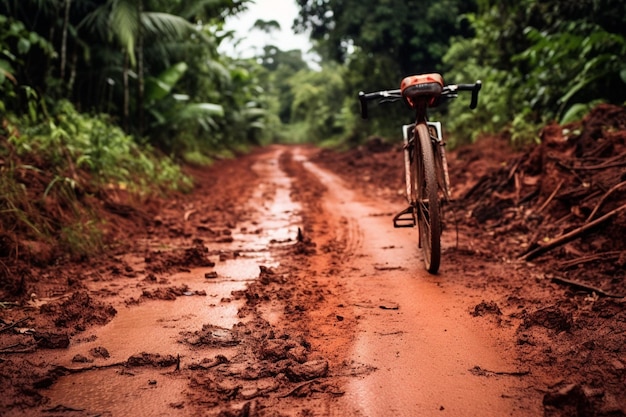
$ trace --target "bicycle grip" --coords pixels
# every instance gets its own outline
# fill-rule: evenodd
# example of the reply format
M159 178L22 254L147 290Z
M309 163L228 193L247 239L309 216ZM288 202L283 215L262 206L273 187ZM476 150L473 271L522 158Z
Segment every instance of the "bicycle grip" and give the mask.
M366 94L362 91L360 91L358 95L359 99L360 107L360 111L362 119L367 119L368 117L368 108Z
M470 105L470 109L475 109L477 106L478 98L478 94L481 89L483 83L479 80L477 80L472 89L472 93Z

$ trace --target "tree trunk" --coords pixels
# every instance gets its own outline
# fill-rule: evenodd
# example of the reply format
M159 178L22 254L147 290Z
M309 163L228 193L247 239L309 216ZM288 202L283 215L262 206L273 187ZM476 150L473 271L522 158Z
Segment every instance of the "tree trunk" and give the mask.
M126 132L130 132L129 129L130 102L129 79L129 55L127 50L124 51L123 74L123 84L124 88L123 105L123 125Z
M137 17L138 23L137 46L137 62L138 84L137 95L138 127L138 134L139 136L143 135L145 129L144 98L144 88L145 84L144 75L144 34L141 19L143 12L143 0L138 0L137 4L138 10Z
M60 79L63 81L65 78L65 72L67 56L67 38L69 22L69 16L70 12L71 0L65 0L65 11L64 16L62 38L61 51L60 74Z

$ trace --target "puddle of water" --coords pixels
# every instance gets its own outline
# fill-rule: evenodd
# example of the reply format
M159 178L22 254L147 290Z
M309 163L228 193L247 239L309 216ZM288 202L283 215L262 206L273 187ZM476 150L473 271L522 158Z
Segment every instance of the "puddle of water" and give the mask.
M240 229L246 232L232 233L238 249L243 249L268 255L270 247L291 244L295 241L299 226L302 222L300 214L301 208L300 204L293 201L290 196L291 188L291 179L278 169L276 161L272 160L255 164L253 168L261 177L269 179L254 191L252 200L261 212L262 223L244 223Z
M294 243L300 221L300 206L290 199L291 180L277 168L278 152L272 160L256 164L253 168L268 181L256 189L250 203L260 210L261 223L242 224L233 235L233 243L218 244L219 248L230 252L239 251L243 255L232 259L217 262L215 268L196 268L190 271L169 276L167 286L187 284L192 292L205 290L206 296L193 295L170 300L150 300L134 306L117 308L118 313L112 321L103 327L87 332L71 345L69 350L61 353L54 363L74 368L81 367L71 361L78 353L90 359L90 350L96 347L105 347L111 356L107 359L99 358L92 364L100 366L125 361L131 356L142 352L181 356L181 369L187 363L220 354L234 354L234 349L203 349L195 351L181 342L181 332L193 332L208 324L228 329L242 320L236 316L243 302L232 300L231 292L245 289L247 283L259 277L259 265L271 267L278 265L269 252L272 247ZM188 381L154 368L131 368L132 375L120 375L120 368L109 368L72 374L61 378L44 393L51 399L51 404L104 413L104 415L187 415L191 412L176 407L184 400L184 391ZM279 319L278 310L271 307L262 311L271 322ZM205 279L205 272L217 271L218 279ZM158 381L154 385L147 381Z
M54 392L50 392L53 399L53 404L61 404L66 407L87 411L90 415L131 416L175 416L190 415L190 410L185 410L183 399L180 394L186 389L188 382L186 377L179 377L151 368L134 368L122 374L120 370L111 368L93 372L86 372L77 376L61 378L54 386Z

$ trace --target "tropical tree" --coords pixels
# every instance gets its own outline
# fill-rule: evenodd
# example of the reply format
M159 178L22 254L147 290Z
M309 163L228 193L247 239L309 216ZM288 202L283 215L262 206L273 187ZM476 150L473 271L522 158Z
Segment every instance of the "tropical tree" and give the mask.
M301 71L295 74L288 80L292 88L293 100L291 107L291 122L297 124L302 122L307 127L301 131L300 141L311 142L321 142L336 139L345 133L341 119L344 97L343 92L345 86L344 82L343 69L336 64L329 64L318 71Z
M183 1L161 0L13 0L0 4L0 16L6 16L6 26L15 22L23 26L24 33L17 38L8 31L5 37L10 44L3 51L29 50L22 62L14 51L1 64L3 79L12 79L23 88L28 85L42 100L35 100L41 115L48 108L53 108L60 98L69 97L83 111L111 113L124 127L127 132L150 135L165 122L162 116L175 113L159 113L158 108L166 108L166 102L174 100L179 116L185 115L186 123L171 123L183 129L200 126L204 129L216 119L222 117L224 105L228 105L230 92L223 90L230 83L223 80L231 75L216 50L224 35L219 34L224 17L242 10L248 1L222 0ZM179 73L174 86L171 77L160 86L167 90L167 94L155 93L154 85L161 82L160 77ZM210 83L205 90L195 88L202 83L197 77L210 79ZM40 40L51 46L47 52L35 47ZM146 86L151 88L150 100L146 100ZM182 61L187 65L185 71L180 72ZM61 59L54 61L50 59L53 54ZM180 111L186 104L190 108ZM25 109L14 108L21 113ZM26 36L33 36L31 42Z
M329 0L321 2L313 0L297 0L300 11L295 27L297 31L308 32L316 43L318 51L325 61L335 61L347 65L346 80L343 94L350 97L351 111L357 112L356 97L359 90L371 90L398 88L402 78L407 75L429 72L446 72L442 61L451 37L470 34L467 22L459 17L476 9L475 1L445 0L432 0L417 2L402 0L370 1L344 0ZM371 123L357 123L349 129L348 136L357 141L376 131L391 134L388 128L406 120L408 115L401 106L394 106L385 117L387 123L383 125L374 118Z
M626 67L622 58L626 53L626 39L621 28L626 22L624 4L610 0L571 2L560 0L543 1L527 0L520 2L497 2L485 0L479 2L479 12L468 16L476 35L471 38L455 38L443 61L453 69L449 73L452 80L483 79L484 85L481 94L480 112L469 114L461 108L462 102L452 103L450 107L451 114L449 127L459 132L459 141L465 141L476 137L476 132L508 129L514 142L525 142L536 139L539 126L551 120L569 121L580 116L598 101L607 101L621 105L626 99Z
M322 2L311 0L297 0L300 10L295 29L301 31L310 31L312 40L317 41L319 50L323 57L342 63L349 61L356 50L370 57L369 63L375 65L378 59L387 58L394 63L399 75L421 72L440 71L441 58L447 49L450 37L467 32L458 17L476 9L473 1L446 0L413 2L404 0L369 1L347 0L330 0Z

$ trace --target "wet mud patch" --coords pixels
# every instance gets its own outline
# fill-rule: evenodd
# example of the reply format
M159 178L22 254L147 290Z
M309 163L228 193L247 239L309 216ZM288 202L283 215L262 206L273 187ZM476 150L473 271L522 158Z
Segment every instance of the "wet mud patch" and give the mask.
M329 362L320 353L313 350L304 327L294 324L285 326L283 321L273 325L263 318L257 308L270 301L279 301L281 305L292 303L294 291L284 288L289 286L280 272L264 268L260 272L261 277L245 290L234 293L232 297L245 299L245 306L239 310L243 320L230 329L205 324L200 331L182 334L182 342L188 344L197 352L213 352L217 349L226 349L227 353L205 358L187 365L187 369L193 372L191 378L190 402L215 407L219 405L223 408L220 415L246 415L240 413L273 409L277 403L288 397L304 398L314 394L335 396L340 394L339 388L324 379L329 376ZM276 292L269 283L281 283L282 291Z

